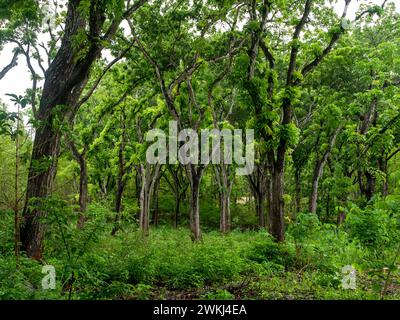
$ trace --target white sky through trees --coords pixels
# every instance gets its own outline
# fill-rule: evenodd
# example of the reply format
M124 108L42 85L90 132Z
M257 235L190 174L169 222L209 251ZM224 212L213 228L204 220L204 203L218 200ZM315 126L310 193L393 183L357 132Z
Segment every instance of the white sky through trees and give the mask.
M6 94L11 94L24 95L26 90L32 86L31 79L31 75L26 63L24 56L20 55L17 66L10 71L0 82L0 102L4 103L9 111L15 111L16 108ZM361 5L370 3L381 5L384 0L353 0L349 7L347 17L352 21L355 17L356 13ZM6 44L0 54L0 70L10 63L13 55L13 49L15 48L15 44ZM340 16L342 14L345 0L338 0L335 9ZM33 64L37 71L40 70L32 58ZM396 3L396 10L400 13L400 5ZM391 0L387 3L394 2ZM39 82L39 86L43 85Z

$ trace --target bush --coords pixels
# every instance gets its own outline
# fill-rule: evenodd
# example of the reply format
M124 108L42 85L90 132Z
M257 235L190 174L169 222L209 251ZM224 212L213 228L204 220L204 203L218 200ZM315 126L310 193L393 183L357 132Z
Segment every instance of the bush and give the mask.
M348 214L345 225L351 237L358 240L364 245L370 247L379 247L388 244L390 240L389 234L389 230L392 226L391 225L396 221L392 221L392 217L388 211L377 208L373 206L370 206L363 210L354 205Z
M281 271L295 267L296 259L295 251L289 245L283 244L279 244L272 241L271 238L267 238L267 240L260 243L255 244L249 253L248 258L252 261L262 264L266 267Z

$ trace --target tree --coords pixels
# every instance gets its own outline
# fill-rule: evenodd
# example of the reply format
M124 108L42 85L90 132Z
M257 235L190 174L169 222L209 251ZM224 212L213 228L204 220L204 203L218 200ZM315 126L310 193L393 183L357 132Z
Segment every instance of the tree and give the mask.
M256 126L268 148L268 165L271 171L272 186L271 221L271 232L277 241L284 241L285 230L284 213L284 182L285 166L288 150L296 142L297 128L293 122L294 110L298 103L301 92L301 85L307 78L326 58L346 31L346 22L347 9L350 4L351 0L346 0L342 17L337 17L318 1L306 0L301 2L293 1L287 1L277 4L267 0L260 3L253 1L249 2L248 11L250 18L247 27L251 36L251 44L248 51L249 63L248 62L247 80L244 85L248 92L251 99L254 115L258 122ZM261 63L259 56L260 50L269 71L257 70L257 65ZM329 31L325 33L317 32L310 25L317 22L320 26L324 26ZM278 14L285 18L281 21L291 21L290 25L284 24L280 26L275 18ZM367 10L362 12L356 17L356 21L373 12ZM272 22L276 25L269 31L268 27ZM272 51L272 47L279 52L279 57ZM321 46L321 42L326 44Z
M109 13L109 4L104 1L70 0L68 3L63 35L61 44L54 59L47 70L40 102L36 117L38 124L36 129L32 155L25 209L23 213L24 221L21 236L23 247L29 257L40 260L43 252L42 243L46 227L38 220L46 214L41 208L30 208L30 199L35 198L45 199L50 196L57 168L57 161L60 150L61 126L72 120L76 114L80 95L89 79L91 67L100 56L104 48L114 37L122 20L129 17L147 1L141 0L131 6L129 0L125 8L125 2L118 2L118 7L113 7L111 17Z
M184 169L182 165L179 164L175 165L167 165L167 169L169 173L170 179L164 170L163 176L165 180L170 187L174 195L175 200L174 217L173 224L176 229L179 225L180 209L180 205L186 194L188 187L188 183L184 174Z
M207 42L206 36L220 20L220 17L230 16L232 8L223 4L219 5L213 10L196 2L192 5L182 3L176 7L165 10L161 9L162 3L156 0L151 11L147 12L146 20L140 20L137 26L129 20L129 22L133 38L138 44L137 49L141 52L148 63L154 70L156 80L168 110L173 120L177 122L179 129L188 128L193 132L198 133L205 119L205 109L198 99L205 99L204 94L207 90L196 81L196 73L207 63L211 64L220 62L233 56L244 43L235 37L223 38L221 44L215 48L203 47ZM200 184L206 168L204 164L196 164L194 160L184 165L190 186L190 223L193 241L201 241L200 218ZM181 31L188 30L192 27L198 31L199 36L193 36ZM175 46L161 46L166 40L177 45ZM178 65L175 57L179 53L181 58ZM150 26L146 23L149 20L156 22ZM137 32L146 36L140 39ZM180 35L178 42L174 39ZM225 48L228 41L228 49ZM161 16L160 11L164 11Z

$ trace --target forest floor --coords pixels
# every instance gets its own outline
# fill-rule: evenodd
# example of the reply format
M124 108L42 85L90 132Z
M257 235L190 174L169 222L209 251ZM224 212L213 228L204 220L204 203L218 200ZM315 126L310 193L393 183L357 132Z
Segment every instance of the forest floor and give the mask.
M81 234L74 231L55 232L46 242L46 255L44 263L55 267L57 274L57 286L55 290L42 290L41 285L42 277L41 264L21 257L17 270L10 243L8 250L2 246L3 253L0 257L0 299L210 299L380 299L383 291L385 299L400 299L400 273L397 265L391 266L395 251L390 248L367 248L350 238L347 233L331 225L323 225L301 238L295 238L296 230L288 230L286 243L276 244L265 231L234 231L224 236L214 231L210 232L204 231L202 243L192 243L187 229L160 228L151 230L149 237L144 237L136 231L124 229L115 237L109 236L109 230L100 232L90 226ZM342 268L349 265L355 268L355 289L345 289L343 285L346 275L342 273Z

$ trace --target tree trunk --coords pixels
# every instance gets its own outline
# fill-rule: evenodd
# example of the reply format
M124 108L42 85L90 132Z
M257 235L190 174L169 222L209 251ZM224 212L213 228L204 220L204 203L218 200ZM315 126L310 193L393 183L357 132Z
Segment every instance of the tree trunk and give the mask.
M283 242L285 239L285 234L284 211L284 201L283 197L284 187L283 179L284 175L284 167L282 164L281 166L272 170L272 192L271 215L270 214L271 222L271 233L274 238L279 242Z
M196 242L201 241L200 216L200 202L199 204L200 196L200 184L203 172L204 169L199 167L195 165L190 164L188 167L188 175L190 183L190 212L189 210L190 217L190 226L192 234L192 241Z
M31 164L28 177L28 182L25 206L23 213L24 222L21 229L21 237L22 249L26 252L27 256L39 261L42 259L43 248L42 246L45 230L45 226L39 221L48 214L42 208L43 204L37 203L36 207L30 207L30 200L34 198L44 201L51 196L54 180L56 173L57 163L60 147L60 139L61 135L58 129L55 129L52 124L46 122L44 125L37 128L32 152ZM47 165L41 169L39 164L43 164L43 162ZM46 164L45 158L48 162Z
M364 175L365 175L366 181L365 190L365 194L366 198L368 201L371 200L375 192L375 187L376 179L370 172L366 171Z
M222 193L221 196L220 213L220 231L225 234L230 232L231 227L230 216L230 195Z
M310 196L309 205L309 212L315 214L317 209L318 191L319 184L319 180L322 175L324 165L322 161L317 161L315 168L314 167L314 172L312 180L312 188Z
M272 185L272 180L269 176L266 182L266 197L267 203L268 213L266 216L264 212L264 214L266 218L266 225L268 229L269 232L271 232L272 227L272 204L273 200ZM265 213L265 208L264 211Z
M179 194L177 192L175 195L175 202L174 219L174 228L178 228L179 223L180 209L180 198L181 198Z
M125 184L125 155L126 133L126 118L124 110L122 110L121 115L121 123L122 129L121 140L119 145L118 162L118 166L119 170L118 173L117 186L117 190L115 202L115 211L116 213L114 226L111 235L115 235L118 230L119 226L118 226L121 218L122 202Z
M140 166L141 179L142 185L141 184L140 204L139 228L145 236L149 235L150 212L151 206L151 200L154 190L156 182L159 178L160 170L162 165L151 165L147 163Z
M140 229L146 237L149 235L149 225L150 205L150 193L147 189L144 183L141 190L140 203L140 217L139 221L140 225Z
M192 240L195 242L202 240L201 239L200 220L199 207L200 189L199 182L195 180L191 186L190 207L190 220L192 235Z
M339 213L337 219L337 225L339 226L345 221L346 217L346 213L342 211L340 212Z
M362 121L359 126L359 133L366 136L371 126L376 127L377 115L378 97L374 96L366 113L363 114ZM375 192L375 177L369 172L367 170L361 169L358 174L359 180L360 191L363 196L369 201L373 196ZM365 177L365 183L363 182Z
M329 147L324 153L321 159L316 159L316 164L314 170L312 181L312 188L310 196L309 205L309 212L315 214L317 210L318 191L319 185L319 181L322 176L325 165L329 157L336 142L337 137L342 127L340 125L335 131L331 137L329 141Z
M229 165L222 164L215 167L215 174L219 190L220 202L220 229L221 233L229 233L231 229L230 201L230 198L233 185L233 180L230 176Z
M83 228L86 220L85 213L87 208L88 196L88 177L86 159L82 158L82 162L80 164L80 185L79 202L80 210L78 220L78 228L81 229Z
M14 187L15 191L14 207L14 248L17 265L18 266L19 257L20 239L20 230L19 207L19 177L20 155L20 141L19 137L20 125L20 106L18 103L17 118L17 123L15 141L15 179L14 183L15 183Z
M183 173L182 166L178 165L179 166L170 166L166 167L170 173L172 178L172 183L165 174L164 177L174 194L175 198L175 205L173 223L174 228L178 228L179 223L180 209L180 204L186 193L188 185L185 180Z
M297 169L295 173L295 182L296 204L296 213L299 213L301 210L301 171Z
M380 170L385 174L385 178L383 182L382 189L382 193L383 197L387 197L389 193L388 182L388 171L387 167L388 165L388 161L386 155L382 155L382 158L380 162Z
M154 192L154 204L153 221L153 225L157 227L159 223L159 193L160 183L160 179L158 176L157 179L155 183Z
M79 194L79 211L77 227L79 229L83 229L86 220L85 213L87 208L88 196L88 178L86 158L87 146L84 147L84 148L81 154L76 147L75 143L71 139L68 144L74 158L78 162L80 169L80 176L79 183L80 181Z
M265 203L263 195L257 192L254 193L255 199L255 203L257 218L258 216L259 226L261 228L265 228L266 225L265 220L265 207L264 205Z
M265 201L268 200L268 204L272 203L271 202L271 191L270 180L267 176L267 166L265 162L264 163L256 165L255 169L252 174L248 176L248 180L250 184L250 189L254 198L255 202L255 206L256 214L258 218L260 228L265 228L268 223L269 225L270 219L266 219L265 208Z
M45 231L45 226L39 221L47 214L40 205L34 208L30 207L30 200L34 198L44 200L51 196L53 184L56 173L57 164L60 148L61 131L59 123L64 123L67 117L77 111L72 109L77 103L77 101L87 82L91 67L100 55L102 48L100 44L91 43L85 56L80 59L76 57L77 50L74 46L74 39L87 25L87 21L81 13L79 6L79 1L69 1L62 43L56 56L47 71L37 118L39 124L36 129L28 178L26 201L23 213L24 222L21 232L22 246L28 256L41 261L43 252L42 244ZM93 23L90 29L90 39L95 39L101 32L101 27L105 20L104 12L106 7L94 2L90 14L90 19Z

